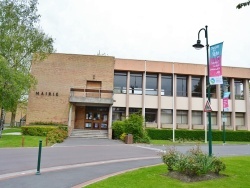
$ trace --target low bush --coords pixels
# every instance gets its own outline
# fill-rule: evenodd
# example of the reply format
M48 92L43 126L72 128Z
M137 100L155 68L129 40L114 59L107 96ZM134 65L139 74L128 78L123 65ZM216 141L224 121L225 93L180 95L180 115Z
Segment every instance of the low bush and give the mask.
M21 129L21 131L23 135L38 136L46 136L51 130L58 129L58 127L54 126L22 126Z
M48 142L52 144L56 143L60 143L64 141L65 137L66 139L68 135L67 133L68 132L62 129L58 128L59 129L55 129L48 132L47 136Z
M175 130L175 138L180 141L183 140L195 140L204 141L205 134L204 136L205 131L203 130ZM150 139L157 140L172 140L173 136L173 130L171 129L154 129L150 128L152 129L146 129L147 132ZM250 142L250 131L232 131L226 130L226 140L229 141L241 141ZM212 140L215 141L221 141L223 137L223 131L216 130L212 130Z
M185 154L178 152L175 148L171 148L164 153L162 153L162 159L165 164L166 164L169 171L173 171L174 170L179 172L188 176L197 176L205 174L212 172L219 174L220 171L225 170L226 166L220 159L214 156L210 156L205 153L197 146L197 147L190 150Z
M112 126L113 134L113 139L124 139L127 134L132 134L133 136L133 142L144 143L149 143L150 140L148 135L147 134L147 133L143 127L143 117L139 114L131 114L128 119L127 119L123 121L117 121L113 122Z
M116 121L112 123L113 139L120 139L120 137L124 132L125 134L125 128L124 121Z

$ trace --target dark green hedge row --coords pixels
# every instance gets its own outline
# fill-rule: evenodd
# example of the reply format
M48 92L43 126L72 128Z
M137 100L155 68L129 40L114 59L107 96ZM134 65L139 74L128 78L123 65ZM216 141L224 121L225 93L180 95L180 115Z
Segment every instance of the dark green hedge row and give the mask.
M175 130L175 138L178 139L197 140L204 140L205 138L205 131L203 130ZM173 137L173 130L169 129L146 129L147 132L150 139L157 140L171 140ZM225 132L227 142L228 141L250 141L250 131L231 131L227 130ZM222 141L223 139L223 131L213 130L212 131L212 140L215 141Z
M33 126L29 125L27 126L23 126L21 127L21 131L23 135L38 136L46 136L48 132L53 130L56 129L60 128L61 129L67 131L67 126L46 126L48 125L44 126L43 125L37 126L39 125Z

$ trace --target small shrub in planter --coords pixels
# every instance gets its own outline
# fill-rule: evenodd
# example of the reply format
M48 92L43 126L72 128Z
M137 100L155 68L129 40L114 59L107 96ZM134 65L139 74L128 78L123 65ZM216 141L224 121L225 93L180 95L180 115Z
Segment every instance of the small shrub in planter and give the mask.
M226 167L224 163L219 159L214 156L210 156L205 153L198 146L195 148L193 148L189 150L186 154L182 154L174 149L173 148L164 153L162 153L162 158L163 162L167 165L169 171L173 171L174 170L182 174L184 174L190 177L203 175L212 172L219 174L220 171L225 170Z

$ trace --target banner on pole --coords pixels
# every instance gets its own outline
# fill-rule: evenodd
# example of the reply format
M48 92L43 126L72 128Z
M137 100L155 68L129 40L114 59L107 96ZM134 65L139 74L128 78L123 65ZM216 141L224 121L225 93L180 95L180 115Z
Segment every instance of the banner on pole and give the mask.
M222 58L222 50L223 42L210 46L210 55L209 72L209 81L210 85L214 85L223 84L222 73L222 62L221 64Z

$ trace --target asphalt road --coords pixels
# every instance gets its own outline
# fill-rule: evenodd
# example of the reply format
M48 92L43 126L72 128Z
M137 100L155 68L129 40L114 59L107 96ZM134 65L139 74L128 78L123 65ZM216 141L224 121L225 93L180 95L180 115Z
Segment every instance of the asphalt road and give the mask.
M107 177L107 176L133 169L162 163L159 153L167 148L164 146L158 146L139 144L133 144L129 145L119 141L103 139L91 139L69 138L63 143L54 145L53 147L48 147L42 148L40 175L36 175L37 170L38 152L38 148L12 148L0 149L0 187L7 188L19 187L20 188L62 188L81 187L94 181ZM250 155L250 145L213 145L213 154L218 156ZM194 146L175 146L176 149L184 153ZM201 147L203 151L207 152L208 146L203 144Z

